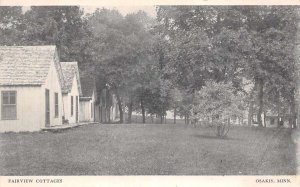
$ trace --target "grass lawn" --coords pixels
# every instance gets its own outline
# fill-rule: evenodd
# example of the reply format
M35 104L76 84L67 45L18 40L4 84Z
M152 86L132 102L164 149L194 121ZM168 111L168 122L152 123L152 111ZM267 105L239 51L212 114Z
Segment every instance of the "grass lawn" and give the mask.
M226 139L216 139L214 129L208 127L186 128L182 125L164 124L140 124L122 125L118 124L102 125L95 125L84 126L54 133L50 132L20 133L0 133L0 175L251 175L296 175L296 147L291 138L291 129L234 127L230 131Z

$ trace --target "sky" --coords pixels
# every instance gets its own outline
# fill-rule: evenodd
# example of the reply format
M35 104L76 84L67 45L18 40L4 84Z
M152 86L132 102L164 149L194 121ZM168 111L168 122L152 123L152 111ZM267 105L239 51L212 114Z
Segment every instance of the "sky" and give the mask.
M104 6L105 9L106 8L111 9L115 9L119 11L124 16L129 13L134 13L140 11L138 10L142 10L145 11L148 15L152 17L156 17L156 13L155 6ZM103 7L99 6L98 7L92 6L82 6L80 7L84 8L85 13L92 13L95 9L99 8L103 8Z
M155 6L150 6L150 5L148 6L81 6L81 8L83 8L85 12L86 13L90 13L94 12L97 8L102 8L115 9L117 10L124 16L129 13L134 13L140 11L138 10L142 10L146 12L149 16L154 18L156 17L156 13ZM30 9L30 7L28 6L24 6L23 9L23 11L26 11Z

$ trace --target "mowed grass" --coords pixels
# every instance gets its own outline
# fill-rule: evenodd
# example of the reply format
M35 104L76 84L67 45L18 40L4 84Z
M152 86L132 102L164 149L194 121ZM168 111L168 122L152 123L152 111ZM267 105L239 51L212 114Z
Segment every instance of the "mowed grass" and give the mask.
M235 127L230 130L227 138L223 139L216 138L214 129L209 127L187 127L183 125L165 124L128 124L124 125L116 124L104 125L94 124L57 132L13 133L0 133L0 175L292 175L296 174L296 147L291 138L292 129Z

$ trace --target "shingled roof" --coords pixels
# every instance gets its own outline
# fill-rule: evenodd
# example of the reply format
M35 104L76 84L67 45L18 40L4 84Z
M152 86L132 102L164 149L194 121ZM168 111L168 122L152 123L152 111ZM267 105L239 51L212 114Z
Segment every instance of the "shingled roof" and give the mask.
M83 97L92 97L95 86L94 80L93 78L89 76L84 76L86 77L81 76L80 80L81 78L82 91Z
M56 46L0 46L0 85L40 85L44 84L48 74L51 63L53 61L55 62L55 66L58 70L59 77L61 85L63 85L63 80L61 72L59 71L60 67L59 61L56 52Z
M64 80L64 86L62 87L62 91L63 93L67 93L71 91L72 87L73 79L75 75L77 82L79 91L79 95L82 95L81 85L80 80L79 71L77 62L61 62L61 67Z

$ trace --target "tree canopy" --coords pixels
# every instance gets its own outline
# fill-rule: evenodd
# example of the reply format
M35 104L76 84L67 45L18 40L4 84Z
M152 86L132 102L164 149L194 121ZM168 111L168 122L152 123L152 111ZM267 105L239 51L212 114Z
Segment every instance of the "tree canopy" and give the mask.
M178 115L183 116L188 120L197 104L207 115L206 104L200 102L199 97L209 96L206 100L213 106L215 102L212 96L222 90L226 96L220 98L220 103L227 102L229 98L238 99L237 94L241 96L249 117L248 121L252 122L252 114L257 113L259 125L263 124L262 114L271 111L281 117L287 115L293 116L292 124L295 124L297 109L296 101L297 85L297 54L295 56L298 26L298 7L286 6L157 6L157 18L151 18L144 11L122 15L118 10L102 8L86 15L83 9L77 6L42 7L38 6L25 11L20 7L0 7L0 45L56 45L58 50L61 61L78 61L83 76L92 76L96 78L99 87L108 89L116 95L120 112L120 123L124 122L124 113L128 114L127 122L131 123L131 112L136 111L142 113L144 124L146 114L157 115L163 123L167 110L174 110L174 116ZM237 105L230 105L232 109L221 106L228 111L238 111Z

